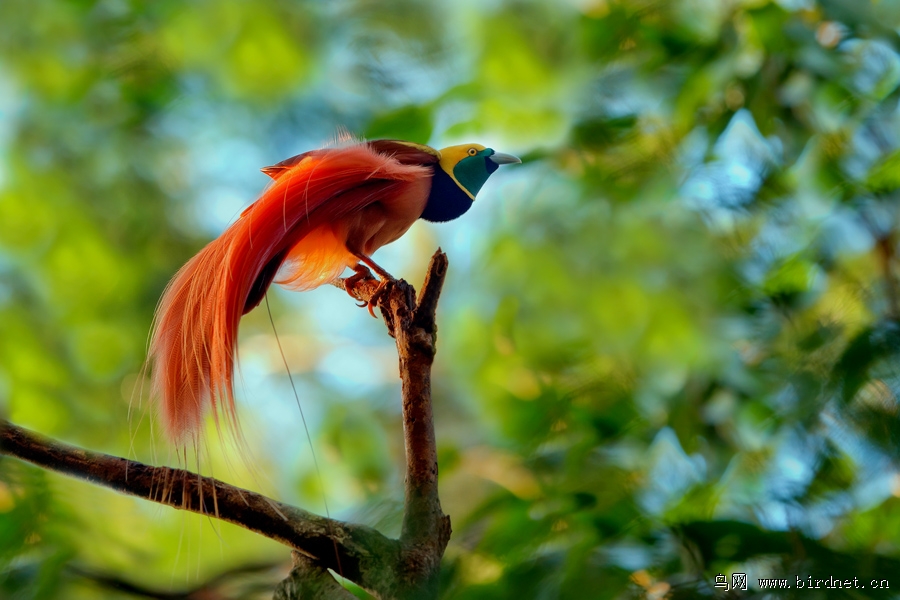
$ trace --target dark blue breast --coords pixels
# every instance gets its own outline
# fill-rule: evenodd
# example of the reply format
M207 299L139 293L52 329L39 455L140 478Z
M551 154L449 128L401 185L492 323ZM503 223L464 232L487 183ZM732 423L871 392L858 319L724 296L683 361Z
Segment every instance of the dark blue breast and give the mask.
M424 211L420 218L433 222L446 222L457 218L471 208L473 201L439 165L434 165L435 173L433 177L431 191Z

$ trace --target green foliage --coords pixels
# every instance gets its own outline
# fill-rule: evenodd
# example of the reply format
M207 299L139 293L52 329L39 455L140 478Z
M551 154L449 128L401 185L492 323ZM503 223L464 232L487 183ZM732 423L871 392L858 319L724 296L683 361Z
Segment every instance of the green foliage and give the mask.
M442 145L471 140L522 156L525 163L493 175L469 215L443 227L418 226L378 258L394 273L418 282L426 259L440 242L453 265L441 309L440 350L434 375L443 503L455 526L442 577L445 598L714 598L716 574L748 573L751 593L773 597L840 597L841 591L761 591L758 577L886 579L900 588L900 463L897 254L900 157L900 4L885 1L635 0L448 2L71 2L0 1L0 409L19 424L86 446L145 460L166 460L168 451L153 444L141 366L155 303L172 272L246 206L266 183L256 169L326 142L339 131ZM269 296L318 455L319 480L265 310L254 311L242 321L240 410L255 472L249 474L219 449L213 426L198 462L203 469L321 512L323 491L333 514L397 533L402 495L402 458L395 357L381 327L334 289ZM85 584L72 568L115 574L160 591L188 588L234 565L287 557L284 549L244 532L187 518L5 460L0 465L0 596L15 598L119 598L124 594ZM865 589L845 597L894 598L896 591Z
M900 181L897 174L900 170L900 154L895 150L880 160L869 171L866 182L866 187L876 193L880 192L889 193L900 187Z
M432 117L430 108L410 105L379 115L369 123L365 133L366 139L395 138L401 132L411 140L427 140L431 138L432 132Z

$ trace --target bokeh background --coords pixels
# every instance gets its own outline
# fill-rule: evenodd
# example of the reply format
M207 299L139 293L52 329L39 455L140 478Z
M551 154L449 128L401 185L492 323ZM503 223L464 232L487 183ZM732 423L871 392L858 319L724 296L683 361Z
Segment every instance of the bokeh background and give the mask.
M443 505L455 525L442 576L442 598L722 598L715 576L747 572L751 588L739 597L890 598L900 595L900 437L898 406L900 336L897 252L900 198L900 3L890 0L571 0L336 1L1 0L0 5L0 410L15 423L75 444L144 461L177 463L152 427L140 376L153 309L170 275L246 207L267 184L258 168L329 142L340 130L441 146L473 140L523 157L525 164L496 172L463 219L439 227L421 223L375 258L393 273L420 284L427 260L439 244L450 254L451 272L441 305L439 350L434 377ZM269 294L273 318L297 387L322 475L320 480L264 307L246 316L241 325L239 408L252 457L252 470L210 430L198 464L204 471L320 513L326 498L332 515L398 533L402 498L402 447L396 357L383 326L337 289ZM287 549L232 526L158 507L3 458L0 462L0 597L15 599L115 599L198 590L207 598L266 598L289 566ZM763 592L758 577L858 578L867 589ZM888 579L889 589L872 589L871 579Z

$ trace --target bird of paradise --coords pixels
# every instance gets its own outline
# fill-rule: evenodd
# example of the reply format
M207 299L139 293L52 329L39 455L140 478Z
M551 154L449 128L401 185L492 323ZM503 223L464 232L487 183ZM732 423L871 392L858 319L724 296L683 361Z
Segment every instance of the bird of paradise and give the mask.
M259 305L272 282L296 290L307 290L335 281L348 266L361 274L367 265L381 277L381 286L393 279L370 256L379 248L400 238L419 217L436 223L452 220L467 212L484 183L500 165L522 162L517 158L477 144L455 145L439 150L420 144L394 140L377 140L309 151L261 170L275 180L256 202L243 211L239 219L185 264L170 281L157 308L148 359L153 363L151 394L158 400L165 431L170 439L178 443L198 433L205 412L210 409L218 420L220 411L231 429L238 429L233 390L234 353L240 317Z

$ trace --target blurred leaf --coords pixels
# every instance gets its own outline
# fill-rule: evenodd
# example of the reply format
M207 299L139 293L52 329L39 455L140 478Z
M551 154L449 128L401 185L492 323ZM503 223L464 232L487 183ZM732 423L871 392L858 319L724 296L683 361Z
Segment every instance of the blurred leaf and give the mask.
M367 127L364 137L368 139L377 139L381 138L406 140L424 144L428 143L432 135L432 117L431 110L427 107L409 105L394 111L378 115Z
M888 193L900 188L900 150L895 150L876 163L869 171L866 181L866 187L870 190L877 193Z
M850 402L865 383L870 380L872 368L881 361L895 356L900 350L900 325L892 321L884 321L861 331L850 341L836 365L831 380L840 386L841 396L844 402Z

